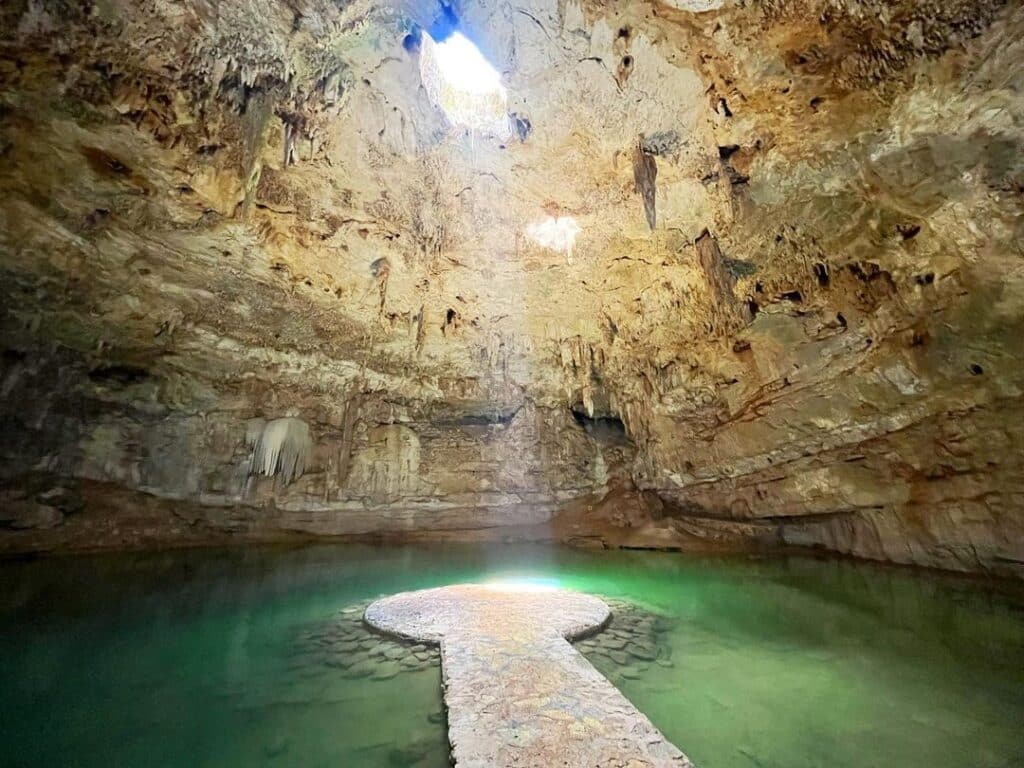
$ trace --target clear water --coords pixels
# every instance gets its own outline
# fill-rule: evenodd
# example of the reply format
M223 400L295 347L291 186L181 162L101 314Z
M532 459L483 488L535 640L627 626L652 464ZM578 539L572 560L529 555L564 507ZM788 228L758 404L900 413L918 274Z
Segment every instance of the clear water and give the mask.
M547 578L573 588L634 600L673 617L669 636L675 667L654 666L637 679L622 681L624 693L702 768L1018 768L1024 765L1024 604L1019 595L989 592L972 582L854 563L799 559L760 561L709 559L653 553L590 553L538 547L376 548L335 546L292 549L53 559L0 565L0 764L7 766L328 766L441 768L448 765L437 669L403 674L390 680L352 679L295 651L297 638L347 605L385 593L448 583L514 576Z

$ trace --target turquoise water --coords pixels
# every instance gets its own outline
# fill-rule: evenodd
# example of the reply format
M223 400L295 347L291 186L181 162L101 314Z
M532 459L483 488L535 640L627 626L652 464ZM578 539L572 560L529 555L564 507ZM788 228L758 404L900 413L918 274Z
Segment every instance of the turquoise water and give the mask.
M315 628L329 625L341 608L385 593L463 581L517 577L543 578L577 589L632 600L667 616L673 667L656 666L619 683L626 695L702 768L1019 768L1024 765L1024 603L1018 594L994 593L968 581L844 561L707 559L667 553L585 552L537 547L388 548L320 546L294 550L245 550L51 559L0 565L0 728L3 766L326 766L441 768L448 765L437 667L383 680L355 679L296 650Z

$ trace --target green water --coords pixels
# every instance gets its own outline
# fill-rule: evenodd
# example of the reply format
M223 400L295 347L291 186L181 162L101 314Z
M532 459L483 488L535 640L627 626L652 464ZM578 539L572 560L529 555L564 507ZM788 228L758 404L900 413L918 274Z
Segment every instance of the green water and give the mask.
M334 546L292 549L53 559L0 565L0 764L7 766L319 766L367 768L441 768L448 765L437 669L402 674L390 680L352 679L296 651L298 637L330 621L340 608L384 593L456 582L516 576L554 579L563 586L637 601L669 616L673 668L656 667L621 685L626 695L702 768L1019 768L1024 765L1024 605L1018 595L988 592L972 582L861 564L800 559L757 561L711 559L648 553L590 553L538 547L371 548Z

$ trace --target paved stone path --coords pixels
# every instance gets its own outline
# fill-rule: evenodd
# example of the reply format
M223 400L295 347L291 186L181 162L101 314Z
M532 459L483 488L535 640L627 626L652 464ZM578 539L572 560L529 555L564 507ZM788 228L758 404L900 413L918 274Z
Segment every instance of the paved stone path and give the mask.
M601 629L611 616L606 603L592 596L562 590L540 591L485 585L460 585L400 594L379 600L368 607L364 618L372 627L407 639L440 644L451 753L458 768L692 768L692 763L655 728L652 723L570 645L569 640Z

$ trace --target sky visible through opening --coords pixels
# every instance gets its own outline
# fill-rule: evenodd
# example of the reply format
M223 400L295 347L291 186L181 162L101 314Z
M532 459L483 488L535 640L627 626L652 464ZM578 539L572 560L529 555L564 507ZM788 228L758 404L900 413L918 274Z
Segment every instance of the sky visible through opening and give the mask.
M429 33L423 32L420 60L422 81L432 101L443 109L452 125L459 128L468 128L474 132L504 137L510 132L507 111L507 93L496 70L470 40L458 31L453 31L438 42Z
M505 90L501 83L499 74L470 40L460 33L456 31L442 41L434 43L434 52L439 70L446 82L456 89L464 92L476 94L486 94L497 93L505 97Z

